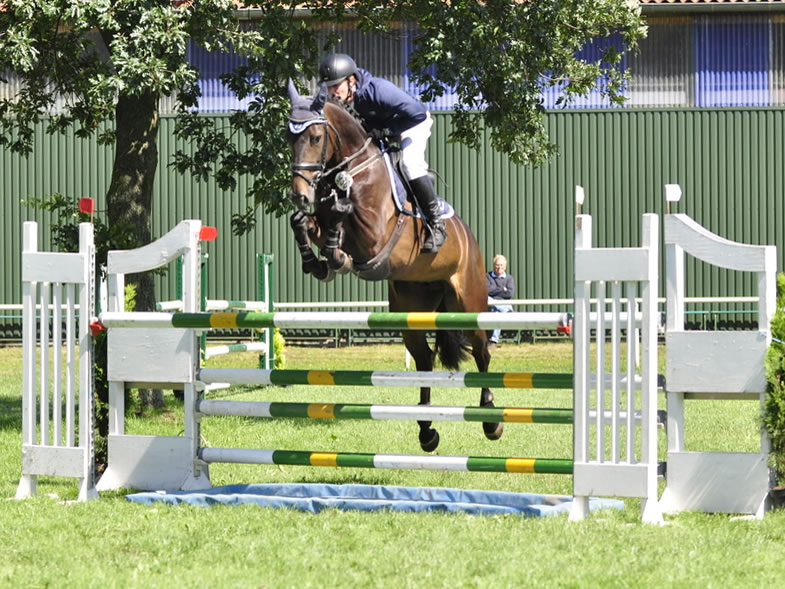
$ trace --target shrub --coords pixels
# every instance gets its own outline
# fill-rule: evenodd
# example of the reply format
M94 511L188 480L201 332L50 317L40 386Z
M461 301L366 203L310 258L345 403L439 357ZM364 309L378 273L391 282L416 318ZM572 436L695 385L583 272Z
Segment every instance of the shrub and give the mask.
M765 371L769 386L764 408L763 421L771 440L771 462L780 483L785 482L785 342L785 296L785 274L779 274L777 278L777 309L771 324L772 342L768 350L765 362Z
M275 328L273 338L274 364L274 369L281 369L285 368L286 361L285 356L285 339L281 333L280 329Z

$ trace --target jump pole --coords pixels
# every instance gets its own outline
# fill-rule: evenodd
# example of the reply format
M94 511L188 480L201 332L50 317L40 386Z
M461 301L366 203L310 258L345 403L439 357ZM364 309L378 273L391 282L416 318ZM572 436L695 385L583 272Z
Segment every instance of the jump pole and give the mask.
M566 408L477 407L447 406L349 404L319 403L265 402L210 400L200 400L195 411L202 416L223 416L265 418L355 419L364 420L417 420L436 421L573 424L573 410ZM607 409L602 416L607 425L613 420L613 412ZM642 416L637 411L632 418L639 423ZM597 418L594 410L590 412L590 418ZM626 419L626 411L621 411L621 417Z
M354 419L367 420L423 420L434 421L532 423L573 424L572 410L559 408L469 407L440 406L351 404L235 401L202 400L197 403L196 412L206 416L240 416L266 418Z
M502 314L489 312L475 313L450 313L444 312L422 313L348 312L285 312L271 313L242 311L238 312L169 313L149 312L130 313L120 312L105 312L100 314L99 321L106 328L158 329L163 328L219 329L270 328L301 328L306 327L374 329L428 330L441 329L472 330L484 330L496 328L525 329L539 328L543 325L556 325L565 329L569 326L567 313L529 313L515 312Z
M572 474L573 461L568 459L515 458L491 457L415 455L299 451L279 450L218 448L200 448L199 457L207 463L227 463L273 465L287 465L364 468L486 472L507 473Z
M475 388L481 387L496 388L541 389L572 389L574 385L573 375L568 373L477 372L373 371L283 370L212 368L201 368L196 375L199 381L206 384L223 383L264 386L277 385L314 385L337 386L438 387ZM612 375L605 375L605 383L608 388L614 383L626 387L628 382L626 375L614 379ZM635 375L632 381L634 388L639 389L642 382L640 376ZM595 386L595 378L592 374L591 385Z
M588 494L644 498L643 521L657 521L656 482L656 444L651 444L650 433L656 429L656 395L651 412L652 382L656 392L656 373L652 373L650 337L653 332L656 349L656 320L650 300L657 290L656 273L652 279L651 268L656 266L656 250L651 247L652 224L643 226L647 240L642 248L595 249L578 237L590 227L590 217L577 217L575 266L576 322L580 327L575 356L574 399L575 444L573 460L561 459L416 456L275 450L212 449L200 447L198 401L205 384L199 380L198 331L211 328L306 326L338 324L393 329L488 329L496 327L526 328L527 314L376 313L320 314L253 313L198 313L200 222L185 221L156 242L135 250L108 253L108 310L100 318L109 331L108 340L110 399L109 465L97 488L135 487L142 489L203 489L211 486L206 468L217 460L300 464L357 465L390 468L440 468L502 472L538 472L537 462L542 460L543 470L573 474L574 496L572 519L582 519L588 512ZM624 415L617 394L625 371L614 363L611 381L612 410L595 411L593 407L605 407L606 370L599 352L596 371L591 370L583 355L589 348L589 321L595 321L596 332L605 334L607 311L610 307L613 348L617 350L621 335L620 309L638 295L634 287L622 298L616 284L643 282L641 320L643 367L640 384L637 375L626 383L628 399L640 394L642 404ZM182 383L185 391L186 422L183 436L137 436L124 434L122 394L127 383L137 380L162 383ZM123 314L124 274L146 271L166 264L183 254L184 313ZM630 439L643 438L643 455L620 455L618 448L625 442L630 449ZM603 455L606 425L612 424L611 455ZM628 315L625 334L635 333L638 316ZM588 285L599 281L594 310ZM635 375L634 361L629 362L626 374ZM629 430L627 441L621 440L620 427ZM589 445L595 436L598 440L595 451ZM605 284L610 284L610 296L606 300ZM654 471L654 494L649 484Z

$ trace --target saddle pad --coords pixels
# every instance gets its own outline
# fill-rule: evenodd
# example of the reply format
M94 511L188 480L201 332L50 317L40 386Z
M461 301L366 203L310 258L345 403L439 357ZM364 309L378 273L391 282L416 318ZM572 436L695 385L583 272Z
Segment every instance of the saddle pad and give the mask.
M393 190L393 199L399 211L404 212L407 199L407 194L402 181L393 168L389 155L385 151L384 159ZM438 201L440 208L440 219L447 219L454 216L455 212L452 206L439 196ZM406 211L407 215L413 213L414 218L422 218L420 211L415 206L411 212Z

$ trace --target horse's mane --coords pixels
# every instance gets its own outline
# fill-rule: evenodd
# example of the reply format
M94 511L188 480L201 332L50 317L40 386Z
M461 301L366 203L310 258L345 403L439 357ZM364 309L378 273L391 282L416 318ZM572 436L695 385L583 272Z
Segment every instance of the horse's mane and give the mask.
M360 114L357 112L352 103L346 103L334 96L328 96L327 102L339 107L345 111L349 114L362 126L364 126L364 121Z
M326 104L329 104L335 107L340 111L342 111L348 115L355 123L364 136L369 135L366 129L362 118L353 107L351 103L347 104L332 95L327 98Z

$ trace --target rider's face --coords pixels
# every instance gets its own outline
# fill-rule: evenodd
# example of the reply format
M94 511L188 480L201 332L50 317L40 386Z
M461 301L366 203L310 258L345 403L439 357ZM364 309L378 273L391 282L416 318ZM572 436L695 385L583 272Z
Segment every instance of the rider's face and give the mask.
M350 77L332 86L328 87L328 95L341 101L347 103L352 101L355 88L354 77L350 75Z

